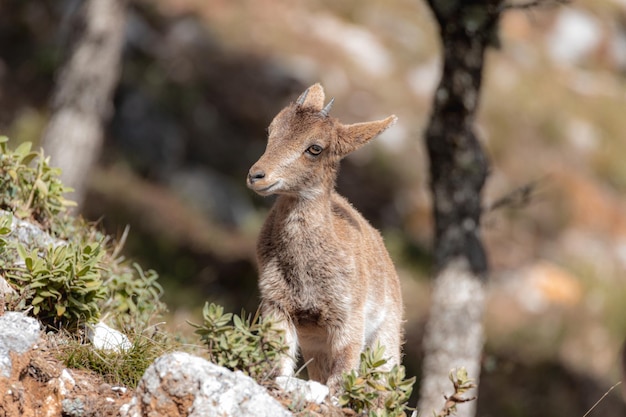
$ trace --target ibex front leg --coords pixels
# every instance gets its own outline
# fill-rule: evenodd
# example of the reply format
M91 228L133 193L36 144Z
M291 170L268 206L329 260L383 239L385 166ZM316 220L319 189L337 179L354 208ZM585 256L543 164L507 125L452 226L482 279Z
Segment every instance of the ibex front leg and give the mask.
M281 356L278 371L279 375L288 376L294 375L298 352L298 343L296 329L288 315L278 308L269 306L265 304L261 306L261 312L263 317L273 320L279 330L283 330L283 341L288 348L286 353Z

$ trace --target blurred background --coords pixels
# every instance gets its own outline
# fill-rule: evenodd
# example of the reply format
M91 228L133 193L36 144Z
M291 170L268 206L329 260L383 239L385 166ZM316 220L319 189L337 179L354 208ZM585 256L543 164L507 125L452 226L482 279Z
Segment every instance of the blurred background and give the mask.
M130 224L126 255L159 272L170 311L167 324L173 332L192 334L188 321L200 322L200 309L206 300L222 304L231 312L254 311L258 303L254 249L256 236L273 200L256 196L245 187L246 172L264 151L267 127L275 114L314 81L323 83L328 97L336 97L333 114L348 124L397 114L399 124L343 162L337 188L382 232L403 281L407 336L405 361L409 375L419 375L421 336L429 305L432 223L423 132L441 67L437 29L423 0L309 0L131 0L129 6L121 76L100 159L90 175L86 202L81 214L117 237ZM566 6L507 12L501 23L501 50L490 50L485 70L478 129L492 164L484 198L486 206L519 187L535 182L535 192L526 204L485 212L483 228L492 268L486 321L487 336L478 406L478 416L582 416L621 376L620 348L626 336L626 67L626 0L580 0ZM50 115L50 97L68 38L67 23L78 2L69 0L3 0L0 4L0 133L10 136L13 148L25 140L38 144ZM600 403L591 415L618 417L626 414L620 386Z

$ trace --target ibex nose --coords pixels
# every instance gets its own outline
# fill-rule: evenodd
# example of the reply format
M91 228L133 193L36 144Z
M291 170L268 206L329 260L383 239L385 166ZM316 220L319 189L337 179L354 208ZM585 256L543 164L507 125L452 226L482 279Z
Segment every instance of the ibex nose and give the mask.
M249 182L252 184L259 180L263 179L266 175L264 171L259 169L251 169L248 175Z

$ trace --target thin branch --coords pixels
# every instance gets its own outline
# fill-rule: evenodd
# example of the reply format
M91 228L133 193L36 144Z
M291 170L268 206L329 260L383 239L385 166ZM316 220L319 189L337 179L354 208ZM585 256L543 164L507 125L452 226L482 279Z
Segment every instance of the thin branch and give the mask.
M615 388L622 383L622 381L618 381L618 382L611 387L610 387L608 391L604 393L604 395L587 411L583 416L583 417L587 417L606 396Z
M112 256L113 259L116 259L121 252L125 244L129 234L130 226L126 225L123 232L121 237L117 243L113 251Z
M506 2L501 5L501 11L508 10L526 10L533 9L539 7L548 7L568 4L571 3L571 0L530 0L525 2L515 3L516 2L510 3Z
M461 368L450 371L449 378L454 387L454 393L450 396L444 396L446 402L443 408L435 417L448 417L456 413L456 405L476 400L477 396L472 396L467 398L463 397L464 393L471 389L477 388L477 385L473 383L472 379L468 378L465 368Z
M311 358L303 364L294 374L295 378L296 377L312 362L314 358Z
M484 207L483 212L488 213L504 208L520 208L526 206L533 198L536 193L540 180L536 180L521 186L502 196L485 208Z

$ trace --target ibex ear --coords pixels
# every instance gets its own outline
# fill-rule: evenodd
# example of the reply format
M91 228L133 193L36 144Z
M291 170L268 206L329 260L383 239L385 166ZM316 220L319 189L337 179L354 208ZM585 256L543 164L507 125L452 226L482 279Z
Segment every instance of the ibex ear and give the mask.
M303 92L295 103L305 108L309 108L317 111L321 111L324 105L325 96L323 88L319 83L316 83Z
M342 155L346 155L362 146L391 126L397 121L397 117L393 115L383 120L346 125L340 126L338 136L338 152Z

